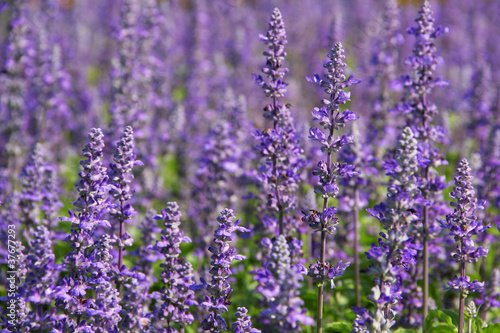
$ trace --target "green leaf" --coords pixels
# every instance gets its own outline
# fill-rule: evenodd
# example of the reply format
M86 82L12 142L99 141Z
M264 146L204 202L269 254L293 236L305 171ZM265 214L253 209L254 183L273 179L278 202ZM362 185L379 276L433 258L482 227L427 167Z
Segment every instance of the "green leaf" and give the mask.
M391 332L394 333L418 333L422 331L419 329L411 329L399 328L394 331Z
M445 333L449 332L453 333L457 332L458 315L452 311L447 310L443 311L439 310L430 310L426 319L425 326L425 331L428 333L436 332L437 333ZM435 319L439 319L436 323Z
M500 323L496 323L498 324L491 324L484 328L479 332L483 333L496 333L500 332Z
M451 318L452 324L456 327L458 327L459 319L459 314L453 311L447 309L443 309L442 312L444 312L447 316Z
M334 322L328 324L324 326L324 330L325 332L338 333L350 333L352 330L352 323L338 322Z
M432 325L432 328L430 332L426 331L426 332L430 333L434 332L439 333L457 333L457 331L456 327L452 326L449 324L438 322L437 322Z

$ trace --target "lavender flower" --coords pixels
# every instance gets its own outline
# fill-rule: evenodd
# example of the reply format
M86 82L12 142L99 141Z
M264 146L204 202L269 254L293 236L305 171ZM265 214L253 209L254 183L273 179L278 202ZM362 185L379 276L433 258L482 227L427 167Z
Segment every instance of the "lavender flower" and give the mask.
M209 132L204 142L201 157L199 160L199 166L195 174L192 190L192 203L188 211L191 221L196 225L194 242L202 249L206 248L210 241L210 229L211 222L215 217L213 213L219 211L225 207L234 207L236 200L236 186L235 181L242 171L240 167L240 163L242 155L242 150L238 147L237 143L232 135L233 130L229 121L225 120L220 120Z
M148 318L149 292L149 284L145 274L132 270L128 270L124 265L124 269L120 273L120 285L122 289L122 295L120 304L121 308L120 315L122 319L119 324L120 332L130 333L139 331L144 332L149 332L151 318Z
M317 333L322 332L323 307L323 284L325 280L330 280L330 271L331 265L327 265L325 256L326 252L326 239L327 233L333 234L338 223L337 208L328 206L328 199L336 197L339 191L336 181L337 177L351 177L357 173L353 164L332 163L332 155L337 152L344 146L352 142L354 137L345 135L339 136L334 136L334 132L345 126L347 122L357 119L356 113L347 109L341 112L339 107L350 99L350 93L343 90L343 89L361 82L360 80L354 79L352 74L347 80L343 72L346 65L343 60L345 58L342 43L337 43L328 56L329 60L323 65L327 70L323 79L316 73L313 78L307 76L307 80L321 86L330 98L321 100L325 107L315 108L312 112L314 120L318 120L320 124L329 134L325 134L320 128L311 128L309 132L309 138L320 143L322 152L326 154L326 160L320 161L312 174L319 177L319 182L314 188L316 193L321 194L323 199L323 207L321 212L315 211L310 214L303 211L303 220L315 231L321 232L321 254L320 261L310 266L309 272L315 276L319 289L318 296L317 323Z
M54 282L59 273L60 267L54 263L55 257L52 251L52 242L50 233L46 227L42 225L33 230L33 236L30 245L30 250L26 258L26 263L27 271L26 278L22 283L20 287L20 295L29 305L31 309L27 316L25 322L21 325L33 331L48 329L52 328L55 318L52 316L44 316L43 313L51 313L51 301L55 299L55 289Z
M234 333L260 333L261 331L252 327L251 317L247 315L248 310L244 307L238 307L237 312L235 315L237 320L233 323L232 328Z
M54 166L44 161L41 144L37 143L34 147L32 153L28 162L20 176L23 190L19 196L19 200L21 215L21 223L25 226L24 233L25 239L30 240L31 234L36 226L43 225L50 229L54 229L55 225L55 217L62 203L58 199L58 194L59 190L55 178ZM52 238L57 235L51 235Z
M130 188L130 184L133 179L132 170L134 166L143 165L141 161L137 160L134 151L134 139L132 127L127 126L116 148L113 158L114 163L111 163L110 168L109 180L110 184L110 194L117 202L109 206L109 214L119 222L119 231L117 239L118 249L118 269L122 271L123 253L124 247L132 245L133 240L129 234L124 231L124 223L129 220L132 216L137 214L129 202L135 191Z
M386 162L387 173L390 177L387 196L387 201L382 203L367 211L380 221L385 231L380 233L378 244L372 244L370 250L366 254L368 258L372 260L372 264L368 270L371 275L375 276L375 285L372 289L372 294L367 298L376 304L376 312L369 312L356 309L356 314L363 314L363 325L357 320L356 325L366 327L369 331L388 332L395 323L394 317L396 313L393 308L401 296L402 288L401 284L402 280L401 273L403 269L408 270L410 265L416 265L416 252L411 243L411 239L408 235L408 230L420 218L413 212L413 207L420 198L417 174L419 170L417 146L418 142L410 128L406 126L399 138L394 158Z
M71 234L64 240L70 244L71 251L65 256L64 265L68 274L60 281L59 287L66 290L66 294L60 294L56 301L56 306L68 314L77 316L76 325L80 324L81 315L86 311L86 306L83 302L88 288L85 277L87 270L90 266L91 262L88 257L94 243L94 233L98 225L110 227L110 223L102 218L107 209L107 193L109 189L107 184L108 176L102 162L104 144L102 130L93 128L88 135L88 142L83 150L82 154L86 159L79 162L83 170L79 173L80 179L75 186L80 195L73 204L77 211L77 215L70 210L68 218L61 218L61 220L71 222Z
M29 127L32 117L29 111L32 92L30 83L34 76L36 70L35 59L36 54L33 42L32 32L28 23L27 14L27 5L25 1L19 1L11 4L11 19L9 23L9 32L5 49L5 61L4 70L0 75L1 96L0 101L0 116L4 120L0 126L0 146L5 148L1 150L0 161L2 167L8 167L11 172L18 172L18 157L23 150L27 148L30 143Z
M212 255L211 268L209 272L212 277L211 281L208 283L202 280L203 284L193 286L194 290L204 288L210 293L200 305L208 307L209 315L205 318L201 324L202 330L213 332L221 332L227 330L227 324L221 314L228 311L228 307L231 303L230 298L233 290L230 285L228 279L232 274L230 266L233 260L241 260L246 258L246 256L238 255L235 248L230 245L233 241L232 236L235 231L246 232L250 232L246 227L239 226L240 220L235 221L235 217L231 209L223 209L217 219L219 225L214 234L213 244L208 248Z
M167 327L158 332L178 332L178 327L182 332L184 327L191 324L195 318L189 311L190 306L198 304L195 299L194 292L189 288L194 284L193 271L191 264L183 258L179 256L181 252L179 248L182 242L187 243L192 242L189 238L185 236L183 232L179 230L181 213L176 202L169 202L164 210L162 210L162 215L156 216L155 219L163 219L163 224L165 229L161 231L161 241L157 241L153 248L157 251L165 256L165 261L159 266L163 268L161 275L163 286L160 291L161 297L161 304L155 308L155 313L154 320L166 321Z
M439 142L445 142L445 131L442 127L432 124L432 120L438 113L437 107L429 101L428 96L435 86L446 86L447 82L434 75L438 62L437 52L434 40L449 30L440 26L435 28L429 1L426 0L419 11L419 16L416 20L417 26L408 29L407 33L415 35L416 41L412 55L406 59L406 64L410 65L413 70L412 74L403 77L405 90L402 102L396 106L396 110L407 114L407 124L412 127L413 131L419 142L418 148L419 152L421 180L420 189L423 197L427 202L418 208L422 223L419 240L423 248L422 258L423 268L423 308L424 322L428 312L429 258L429 252L433 251L435 255L439 255L440 248L436 243L438 228L436 221L437 217L449 213L443 202L441 192L446 186L444 177L440 177L435 168L448 163L434 145Z
M120 314L121 310L120 301L120 295L111 279L117 273L113 270L111 262L113 258L110 252L112 248L110 235L104 234L99 237L92 252L88 257L91 262L87 270L90 275L86 280L86 284L89 290L94 292L95 298L88 299L85 304L86 308L85 313L87 318L87 324L91 324L96 333L106 332L115 333L119 332L118 325L121 319Z
M471 171L467 159L462 159L459 164L455 178L455 187L449 196L457 201L450 204L455 207L453 213L446 215L446 221L440 221L442 227L450 230L449 235L453 236L457 244L456 249L451 255L455 261L460 263L460 277L455 276L444 289L449 289L460 293L459 322L459 333L463 333L465 302L465 298L469 292L481 292L485 283L476 281L470 282L470 277L466 275L466 263L478 262L479 258L487 256L488 250L475 246L472 236L482 233L492 226L488 225L482 225L481 221L478 221L474 211L483 209L482 202L480 203L476 200L472 179Z
M292 216L296 205L295 193L301 178L300 171L303 165L302 150L299 146L288 104L280 104L279 99L283 97L286 92L288 84L283 79L289 69L282 67L286 56L284 48L287 42L283 19L279 10L275 8L272 15L266 35L260 35L261 40L268 46L268 50L263 53L266 58L266 64L262 69L262 73L266 75L269 81L265 80L261 75L254 75L254 80L264 91L267 97L272 98L272 102L264 107L264 118L273 121L273 127L255 133L255 138L260 142L254 149L260 152L261 158L258 168L257 175L260 185L261 200L266 206L261 209L260 220L266 229L275 235L280 234L291 234L299 228Z
M111 115L111 125L109 130L112 138L116 138L121 134L117 133L128 124L137 129L142 127L139 121L139 113L138 96L139 98L138 84L136 80L138 73L137 59L138 49L138 22L140 14L140 6L136 1L130 0L124 0L121 7L121 24L116 37L118 44L118 57L113 60L113 69L111 74L112 84L112 100L109 111Z
M256 289L264 298L265 309L261 311L259 319L264 325L264 332L285 331L301 331L300 323L307 325L314 325L314 320L305 314L306 310L302 308L304 302L299 298L301 284L305 270L303 264L292 264L290 256L289 246L284 235L279 235L273 242L269 261L263 264L263 268L256 270L254 279L259 283Z
M383 26L383 31L379 38L374 39L374 47L371 62L374 72L370 82L374 91L375 97L373 100L372 111L370 114L370 119L367 123L367 142L373 142L376 158L381 158L383 154L383 150L394 138L394 118L388 116L388 109L392 105L394 97L391 93L391 83L396 77L396 71L398 63L399 54L398 50L403 38L400 31L399 12L398 4L396 0L387 0L385 3L384 12L382 16Z

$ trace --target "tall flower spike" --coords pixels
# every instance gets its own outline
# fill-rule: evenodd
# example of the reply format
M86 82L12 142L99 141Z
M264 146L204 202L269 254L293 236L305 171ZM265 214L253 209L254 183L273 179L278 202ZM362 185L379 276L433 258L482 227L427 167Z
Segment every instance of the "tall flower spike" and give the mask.
M367 142L374 142L374 154L380 159L384 153L384 149L396 139L394 117L390 117L388 111L393 104L395 97L391 90L391 83L396 77L396 71L399 61L399 53L400 45L403 41L403 37L400 30L400 15L397 0L386 0L385 5L384 12L381 19L383 23L381 35L373 40L372 48L373 47L371 64L373 69L373 75L370 81L371 89L373 89L372 110L370 113L370 119L367 123Z
M136 79L140 72L137 67L138 41L139 36L138 29L138 25L140 13L140 6L138 2L131 0L124 0L121 7L120 27L118 29L116 38L118 45L118 57L113 60L113 67L111 75L112 85L112 99L109 111L111 116L111 122L109 131L113 139L118 138L122 129L127 125L131 125L136 129L140 127L138 123L139 114L138 95L138 84Z
M310 266L308 275L313 276L318 286L318 304L316 324L318 333L322 332L323 310L323 286L324 282L342 274L343 270L350 264L339 263L335 268L326 261L326 240L327 234L333 234L338 223L337 208L328 205L328 199L336 197L339 191L336 181L337 177L350 177L357 174L354 165L337 163L332 162L333 154L338 152L342 147L352 142L354 137L345 135L335 137L335 131L344 127L350 121L358 119L356 113L346 109L342 112L339 107L350 100L350 92L345 92L343 89L362 82L351 75L347 80L343 72L346 65L344 61L345 56L342 44L338 42L333 48L324 67L327 71L322 78L317 74L312 77L307 77L308 81L316 84L323 88L329 97L322 100L324 106L320 108L316 107L312 112L313 116L327 133L317 127L309 129L309 138L320 143L322 152L326 155L326 159L319 162L312 174L319 177L319 182L314 188L315 192L321 194L323 199L322 211L304 212L302 220L307 223L314 231L321 232L321 245L320 260Z
M263 268L257 270L254 278L259 283L256 289L264 298L265 309L260 312L259 320L264 326L264 332L294 332L302 330L300 324L309 325L314 325L314 320L305 314L306 310L302 308L304 302L299 296L305 268L302 264L292 265L290 255L289 246L284 235L279 235L273 242L269 261L263 264Z
M70 209L68 218L61 218L61 220L71 222L71 234L64 240L70 244L70 252L65 256L64 263L67 274L59 282L59 287L67 291L59 293L56 303L57 307L66 313L75 317L79 321L86 308L84 303L87 286L85 276L91 262L88 256L94 244L94 233L98 225L111 227L108 221L102 219L107 209L108 176L102 162L104 145L102 130L93 128L88 135L88 142L83 150L82 155L86 158L79 162L83 169L79 174L80 179L75 186L79 194L78 198L73 204L77 211L76 215ZM69 320L73 320L72 316Z
M210 238L211 230L210 226L216 217L216 213L226 207L233 207L236 197L236 187L234 181L241 173L240 164L242 151L232 135L231 123L226 120L220 120L216 125L211 128L205 140L198 168L196 171L196 176L193 181L192 193L191 197L193 201L188 211L189 216L191 221L196 225L194 237L194 242L202 249L206 248L211 240Z
M395 312L393 308L401 297L401 272L403 268L408 270L408 266L416 264L415 256L417 252L412 246L407 231L419 218L413 211L414 204L420 197L417 174L419 169L418 164L417 142L411 129L407 126L399 137L394 159L385 162L387 174L390 178L387 190L387 200L367 211L379 220L383 227L384 231L380 233L378 244L372 244L370 250L365 254L373 262L368 270L370 274L374 276L375 285L372 289L372 293L368 298L376 304L376 312L369 312L363 309L355 309L356 313L361 317L356 320L354 328L364 327L370 331L389 332L394 323Z
M160 291L160 304L154 311L155 315L153 320L165 321L167 325L167 329L160 332L178 332L178 328L182 329L192 323L194 319L193 315L189 311L190 306L199 304L195 300L194 292L190 288L194 284L193 271L191 264L180 256L181 252L180 247L181 243L188 243L192 241L179 229L180 223L181 213L176 202L169 202L161 214L154 218L163 220L164 229L161 232L161 241L157 241L153 249L165 256L165 262L159 265L164 269L161 275L163 286Z
M304 164L302 155L303 151L300 147L293 123L288 104L282 105L279 100L284 96L288 84L283 79L289 69L283 67L286 54L284 48L287 42L283 19L279 10L275 8L271 17L266 35L260 35L261 40L265 42L269 49L263 53L266 58L266 63L261 72L267 76L267 80L260 75L254 75L255 82L262 87L267 97L272 98L272 103L265 105L263 117L273 122L273 126L262 131L257 130L253 136L260 142L254 149L259 152L261 157L258 168L255 172L260 188L262 208L259 216L260 224L259 228L264 228L274 235L283 234L291 234L297 230L299 226L293 215L296 208L296 194L301 177L301 170Z
M440 221L442 227L450 230L449 235L453 236L457 244L455 251L450 254L456 262L460 263L460 277L455 276L444 289L452 290L460 293L459 316L458 332L462 333L464 324L465 298L469 292L480 292L484 287L484 282L470 281L470 277L466 275L466 263L477 262L479 258L487 256L489 250L475 246L472 236L480 234L492 227L488 224L483 226L482 222L477 220L475 211L483 209L482 202L477 201L472 183L473 178L471 174L471 170L466 159L462 159L459 164L455 178L455 187L449 196L457 202L451 202L451 206L454 207L454 211L446 216L446 221Z
M28 146L26 140L30 139L28 127L32 118L29 107L32 90L30 85L36 71L35 56L35 50L30 27L26 15L26 1L16 1L11 4L12 11L5 50L5 66L0 74L0 85L2 89L2 95L0 101L0 117L4 120L0 126L0 146L4 148L0 152L0 166L9 167L11 172L18 173L16 169L20 152Z
M405 91L401 103L395 107L397 111L407 114L406 119L407 125L411 126L419 142L418 148L419 152L421 185L422 196L427 202L415 208L420 211L421 219L421 229L418 233L417 241L422 244L423 250L418 259L422 264L424 274L414 274L405 284L423 276L423 323L427 315L429 298L429 254L440 255L439 251L443 251L441 247L437 245L437 233L440 229L437 222L437 218L450 212L443 201L441 192L446 186L444 177L440 177L436 167L447 164L443 156L436 147L436 143L446 142L446 131L442 128L431 123L438 113L436 105L431 102L428 97L434 87L447 85L449 83L435 76L438 60L435 39L447 32L447 28L435 27L429 0L426 0L419 11L419 16L416 20L418 26L409 28L407 32L415 36L416 40L413 50L413 55L407 58L405 63L412 67L412 73L403 77Z
M222 332L227 330L227 324L221 314L228 311L228 307L231 303L230 298L233 290L230 285L228 280L232 273L230 266L233 260L243 260L247 256L238 255L236 249L231 246L233 234L237 231L244 232L249 232L249 229L239 226L240 220L236 220L232 210L230 209L223 209L217 219L219 225L214 234L213 242L209 249L212 254L211 268L209 272L212 277L211 281L207 283L202 279L203 285L195 285L192 289L200 289L205 288L209 292L210 296L206 296L205 301L200 305L208 307L209 314L201 324L202 329L211 332Z
M124 223L132 218L132 216L137 214L129 202L135 191L130 188L130 184L133 179L132 170L134 166L143 165L141 161L137 160L134 151L134 137L132 127L127 126L120 140L117 145L116 150L113 156L113 163L110 164L110 195L115 199L115 203L110 206L109 214L118 221L118 237L117 241L118 245L118 269L122 271L123 255L124 247L132 245L133 240L129 234L124 229Z

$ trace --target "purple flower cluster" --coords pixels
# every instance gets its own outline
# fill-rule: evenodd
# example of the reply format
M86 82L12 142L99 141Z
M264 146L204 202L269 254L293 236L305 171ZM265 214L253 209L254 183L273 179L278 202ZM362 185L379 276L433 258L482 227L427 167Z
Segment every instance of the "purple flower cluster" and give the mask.
M371 244L371 249L365 254L373 262L367 271L375 277L372 292L368 299L375 303L377 307L375 312L369 312L364 309L355 309L356 313L361 316L356 321L355 327L364 327L370 330L377 330L381 328L388 331L395 323L394 319L396 314L393 308L401 297L402 289L401 284L405 275L403 269L408 270L410 265L416 265L416 251L407 232L419 218L412 209L419 200L421 195L418 186L418 180L417 176L419 168L418 161L417 142L411 129L406 127L398 139L398 143L394 158L385 162L387 174L390 178L387 190L387 200L367 211L379 220L385 231L381 232L378 244Z
M109 205L108 209L111 216L118 221L118 235L116 240L118 247L118 267L120 271L122 270L123 252L125 246L131 246L133 241L130 235L124 231L124 223L129 220L133 215L137 214L129 202L135 191L130 188L130 184L133 179L132 170L134 166L143 165L141 161L137 160L134 151L134 142L133 129L129 126L127 126L120 140L117 145L113 158L114 163L110 165L109 183L110 187L109 193L115 199L115 203Z
M238 307L238 311L235 315L237 320L233 323L232 327L234 333L260 333L261 331L252 327L251 317L247 315L248 311L245 307Z
M321 194L323 201L322 212L314 211L310 213L303 211L302 221L308 224L315 232L321 232L321 249L320 260L309 267L308 275L313 277L319 288L318 297L318 311L317 324L320 331L322 326L323 286L324 282L342 274L349 263L343 265L339 264L335 270L325 259L327 233L333 234L338 223L337 209L328 203L329 198L335 198L339 192L336 179L340 177L351 177L358 174L354 165L346 163L333 163L332 157L345 145L352 143L354 137L346 135L335 136L335 132L344 127L348 122L358 119L356 113L347 109L341 111L340 106L350 100L350 92L345 92L343 89L362 82L351 75L346 79L344 72L346 65L344 61L345 56L342 44L338 42L328 56L328 61L323 65L327 71L322 78L317 74L306 79L322 87L329 97L322 100L324 106L320 108L316 107L312 113L314 120L319 121L319 123L327 133L317 127L309 129L309 138L321 144L321 150L326 156L326 160L320 161L312 174L319 177L319 182L314 188L315 193Z
M495 29L500 13L500 1L486 0L434 1L422 0L416 23L407 32L414 37L414 46L404 42L399 27L410 25L416 11L408 1L386 0L321 1L301 0L300 6L282 1L279 10L265 1L155 0L99 0L92 7L85 1L0 0L0 141L0 253L0 333L125 332L303 332L348 331L355 315L352 332L432 331L453 330L463 333L467 313L470 330L498 331L500 243L490 225L500 227L500 36ZM458 156L468 157L460 161L450 208L444 201L443 192ZM304 78L325 58L324 73ZM449 38L439 38L449 30L435 25L435 19L452 28ZM233 209L254 228L241 227ZM345 60L343 45L348 45L355 57ZM434 89L448 84L440 76L452 81L452 90ZM405 63L411 71L397 81ZM368 85L353 76L363 71ZM261 71L246 81L252 67ZM475 300L465 307L465 298L472 294ZM268 30L256 38L263 23ZM350 108L364 112L361 118ZM245 233L237 241L236 231Z
M264 263L262 268L256 270L254 279L259 282L256 290L264 296L264 304L266 308L260 312L259 320L265 325L264 332L285 331L301 331L300 322L304 325L314 325L314 320L305 314L306 310L302 308L304 304L303 300L299 297L301 284L305 271L305 267L301 264L292 264L290 256L289 246L284 235L280 235L273 240L271 252L269 257L269 261Z
M225 209L220 212L220 215L217 219L219 226L214 232L213 244L207 249L212 253L211 260L211 267L209 272L212 277L210 282L202 281L203 285L196 285L191 288L198 289L206 289L210 295L205 297L205 301L199 305L208 307L209 315L202 321L201 326L203 330L213 332L221 332L227 330L227 323L221 315L228 311L228 307L231 303L230 298L233 290L230 285L228 280L232 273L230 265L235 260L243 260L247 256L238 255L235 248L230 245L233 241L232 235L237 231L244 232L249 232L250 230L239 225L241 220L234 220L236 219L231 209Z
M450 289L455 291L459 291L462 295L466 295L470 292L476 292L481 291L484 286L484 282L470 282L470 277L465 275L465 263L477 262L479 258L487 256L488 250L481 247L477 247L471 237L480 234L492 226L488 225L484 225L478 220L474 211L483 209L482 203L477 201L472 183L473 178L471 174L471 170L466 159L462 159L457 170L457 174L455 178L455 187L449 196L457 201L450 204L454 207L453 213L446 215L446 221L441 221L441 226L450 230L449 236L452 235L457 244L455 251L451 253L452 258L461 265L461 273L460 277L455 276L445 289Z
M452 258L460 264L460 276L454 276L445 288L460 293L459 318L458 330L462 333L464 324L465 299L469 292L481 292L484 287L484 282L471 281L470 277L466 275L466 263L478 262L479 258L487 256L488 250L481 247L476 247L474 242L472 236L480 234L492 227L488 224L483 226L482 221L477 220L475 212L484 208L481 202L477 201L472 183L473 178L471 174L471 169L466 159L462 159L459 164L455 178L455 187L449 196L457 202L450 202L454 209L453 213L446 215L446 221L440 221L442 227L450 230L449 235L453 237L457 245L455 251L451 253Z
M261 40L265 42L269 49L263 53L266 58L266 64L261 71L269 78L269 82L260 75L254 75L255 82L263 89L267 97L271 98L273 102L264 106L264 118L273 121L273 126L262 131L258 129L255 133L255 137L260 143L254 148L259 152L261 157L256 176L259 181L262 202L265 207L260 217L261 222L272 235L285 234L293 234L299 227L293 216L296 205L296 194L304 161L301 156L303 152L299 145L288 104L282 104L278 101L286 92L288 84L283 79L289 69L282 67L286 56L284 48L287 43L284 22L280 11L276 7L272 15L266 35L260 35Z
M153 248L165 257L165 262L159 265L164 269L161 275L163 286L160 292L161 297L157 297L159 303L156 305L154 313L154 321L159 321L166 323L167 328L160 332L178 332L177 327L181 329L192 323L194 319L193 315L189 311L190 306L198 304L195 299L194 291L190 289L194 283L193 270L192 265L179 255L182 253L179 247L183 243L187 243L191 242L190 238L185 236L183 232L179 229L180 223L181 213L176 202L169 202L161 215L154 218L163 220L164 228L161 233L161 241L157 241Z

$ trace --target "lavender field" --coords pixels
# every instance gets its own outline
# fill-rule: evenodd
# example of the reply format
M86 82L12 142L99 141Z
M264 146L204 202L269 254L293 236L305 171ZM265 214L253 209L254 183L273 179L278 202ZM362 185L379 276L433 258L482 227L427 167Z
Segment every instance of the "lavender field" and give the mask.
M495 0L0 0L0 333L208 332L473 333L500 333L500 2Z

